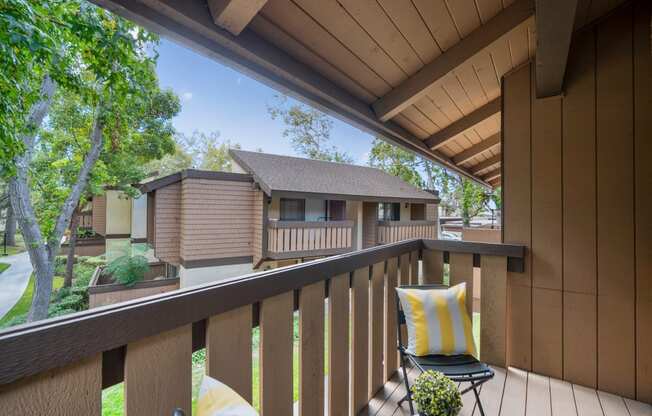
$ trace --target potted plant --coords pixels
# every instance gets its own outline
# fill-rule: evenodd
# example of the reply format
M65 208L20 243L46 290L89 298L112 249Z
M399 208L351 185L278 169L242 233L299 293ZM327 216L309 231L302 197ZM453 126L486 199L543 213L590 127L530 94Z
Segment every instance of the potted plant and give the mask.
M413 401L418 411L420 416L453 416L458 415L462 407L461 395L456 385L451 380L441 373L436 371L428 370L419 375L411 388Z

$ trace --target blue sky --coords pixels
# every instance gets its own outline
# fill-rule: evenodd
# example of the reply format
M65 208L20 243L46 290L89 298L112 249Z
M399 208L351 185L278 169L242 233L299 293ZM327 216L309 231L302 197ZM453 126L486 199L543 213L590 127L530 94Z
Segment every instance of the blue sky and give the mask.
M162 39L158 50L160 55L157 68L162 88L171 88L179 95L183 108L173 122L178 131L188 134L195 130L206 132L219 131L223 140L229 140L233 143L238 143L246 150L254 150L260 148L265 152L289 155L296 155L287 138L282 137L283 123L278 120L272 120L267 111L267 103L273 103L276 91L222 64L166 39ZM357 163L366 164L373 136L334 118L334 126L331 135L333 145L352 156Z

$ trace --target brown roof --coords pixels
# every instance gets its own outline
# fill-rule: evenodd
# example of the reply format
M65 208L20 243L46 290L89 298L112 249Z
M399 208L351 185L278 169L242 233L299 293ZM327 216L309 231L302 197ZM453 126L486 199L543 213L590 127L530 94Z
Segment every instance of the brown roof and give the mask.
M432 202L439 202L435 194L421 190L397 177L375 168L332 162L238 150L230 150L231 156L244 170L253 175L254 179L267 194L280 193L324 194L335 197L393 201L391 200Z

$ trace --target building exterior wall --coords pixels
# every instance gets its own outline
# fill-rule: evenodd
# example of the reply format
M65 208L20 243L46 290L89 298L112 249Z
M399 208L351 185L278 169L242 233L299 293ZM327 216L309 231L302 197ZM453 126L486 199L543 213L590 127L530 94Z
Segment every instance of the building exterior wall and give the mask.
M400 221L407 221L411 220L411 207L410 209L411 204L409 203L400 203Z
M627 5L593 27L577 35L573 42L566 72L564 97L536 99L534 93L534 64L526 65L505 77L503 85L503 242L523 244L529 247L524 274L508 275L508 364L652 403L652 219L650 215L652 180L652 153L650 23L650 3L642 1Z
M501 231L500 229L482 228L467 228L462 228L462 240L465 241L486 242L491 243L500 243L502 240Z
M162 188L155 190L154 216L155 227L154 238L155 256L161 260L175 265L179 265L180 259L181 209L181 183L175 183Z
M93 197L92 202L92 209L93 213L92 222L92 228L96 233L104 236L106 233L106 197L103 195L98 195Z
M238 264L218 266L191 268L186 268L180 266L179 271L180 283L180 287L184 288L240 276L248 274L253 272L253 263L247 263L243 264Z
M358 250L362 249L362 201L346 201L346 220L353 221L352 240L352 246L354 250Z
M106 196L106 235L118 235L123 236L130 235L131 231L131 210L132 206L131 198L126 195L122 192L114 190L107 190L105 194Z
M261 190L254 191L253 212L252 214L253 218L253 234L252 238L253 250L253 264L255 265L259 263L265 254L263 251L263 241L266 236L264 234L266 217L264 215L267 198Z
M137 198L132 199L131 231L131 239L143 239L147 238L147 194L143 194Z
M183 181L181 187L181 246L180 257L185 261L249 256L253 256L254 214L254 202L256 191L253 187L251 182L226 180L200 179L188 178Z

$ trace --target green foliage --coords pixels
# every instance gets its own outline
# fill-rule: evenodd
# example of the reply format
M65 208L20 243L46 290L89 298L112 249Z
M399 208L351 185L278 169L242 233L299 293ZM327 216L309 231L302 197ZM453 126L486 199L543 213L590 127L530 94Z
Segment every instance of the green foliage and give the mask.
M286 126L282 133L284 137L289 138L295 151L312 159L345 163L353 163L353 159L348 154L338 151L336 147L329 145L330 135L333 125L331 118L319 111L298 103L294 104L288 104L287 97L277 97L277 102L268 106L268 112L273 120L281 119Z
M405 181L419 188L423 188L425 183L419 171L419 167L422 162L415 153L407 151L391 144L380 139L376 138L373 143L369 156L369 165L380 169L392 175L399 177Z
M143 279L145 274L149 269L148 260L143 256L134 256L124 255L117 258L108 263L103 273L112 277L117 282L128 286L132 286Z
M412 393L412 397L419 411L425 416L454 416L458 414L462 407L461 395L456 385L448 378L439 372L428 370L419 375L411 388Z

